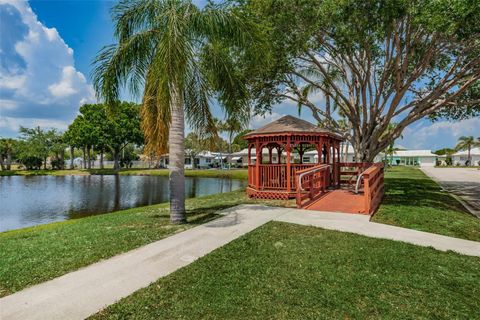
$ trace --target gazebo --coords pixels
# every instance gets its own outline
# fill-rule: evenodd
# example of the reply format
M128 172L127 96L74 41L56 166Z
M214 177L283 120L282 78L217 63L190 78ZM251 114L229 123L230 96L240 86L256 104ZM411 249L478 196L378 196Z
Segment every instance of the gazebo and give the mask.
M247 194L251 197L267 199L284 199L295 198L297 194L297 174L322 164L328 165L323 167L328 169L328 177L325 181L323 187L336 188L340 186L340 147L341 137L327 130L318 127L307 121L288 115L249 133L244 137L248 142L248 181ZM306 152L313 153L310 151L317 151L313 161L309 158L304 156ZM268 151L265 155L264 149ZM305 160L309 160L307 164Z

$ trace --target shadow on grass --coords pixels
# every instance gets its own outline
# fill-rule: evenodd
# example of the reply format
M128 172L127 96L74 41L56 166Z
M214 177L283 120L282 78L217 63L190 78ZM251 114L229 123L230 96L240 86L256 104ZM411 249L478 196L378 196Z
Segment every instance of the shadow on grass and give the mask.
M386 205L394 205L418 207L432 207L441 210L449 210L467 212L463 206L449 194L441 189L435 182L427 178L412 178L405 177L401 178L385 178L385 185L386 195L383 204Z

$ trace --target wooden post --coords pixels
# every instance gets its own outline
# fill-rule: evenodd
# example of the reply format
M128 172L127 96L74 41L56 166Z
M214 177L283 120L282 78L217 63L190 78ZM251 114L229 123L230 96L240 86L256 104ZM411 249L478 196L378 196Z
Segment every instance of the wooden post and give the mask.
M370 196L369 174L364 174L364 209L366 214L370 214L370 207L371 203Z
M336 186L336 168L337 164L336 163L336 159L335 144L333 144L331 148L333 152L332 159L332 183L335 188Z
M323 140L324 139L320 138L320 142L317 142L316 145L318 159L317 163L320 164L321 164L322 158L322 144Z
M286 149L287 155L286 159L287 163L286 162L287 184L287 193L290 193L291 189L291 146L291 140L290 136L287 136L287 144Z
M255 174L255 179L256 189L259 190L260 184L260 169L261 155L260 144L257 137L257 139L255 144L256 148L256 156L255 169L256 167Z
M340 151L340 144L338 141L337 146L337 152L338 158L337 163L338 161L337 172L337 186L340 187L340 169L341 171L340 164L340 158L341 160Z
M269 164L272 164L272 151L273 147L272 146L268 146L269 156Z

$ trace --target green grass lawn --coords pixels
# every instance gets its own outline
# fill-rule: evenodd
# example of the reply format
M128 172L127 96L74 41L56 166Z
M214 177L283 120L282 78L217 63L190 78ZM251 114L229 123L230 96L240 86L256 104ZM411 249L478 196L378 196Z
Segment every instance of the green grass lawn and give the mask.
M259 203L284 206L294 206L294 202L253 200L247 198L243 190L187 200L189 224L180 226L169 225L168 214L168 204L163 204L126 210L107 214L0 233L0 297L30 286L48 280L92 263L158 240L196 225L214 217L217 210L243 203ZM480 220L467 213L456 200L448 194L441 191L438 185L416 168L403 168L388 169L386 176L386 198L378 213L374 217L374 221L473 240L480 241ZM226 174L236 178L246 177L246 170L188 170L186 175L211 176L221 174ZM167 174L167 170L126 170L120 174Z
M7 295L31 285L43 282L92 263L155 241L197 225L215 217L216 211L242 203L255 203L246 197L244 190L238 191L196 198L187 199L188 224L180 225L169 225L169 203L125 210L107 214L55 223L0 233L0 296ZM270 204L292 206L294 202L276 201L271 201Z
M388 224L465 239L480 241L480 220L472 215L454 198L448 193L441 190L438 184L425 175L421 170L409 167L394 167L388 169L385 176L385 182L386 196L379 210L373 218L373 221Z
M168 176L169 172L168 169L139 169L133 168L131 169L123 169L116 171L112 169L92 169L54 170L20 170L0 171L0 176L13 176L17 175L22 176L49 175L57 176L72 175L112 175L116 174L123 175L139 175ZM212 177L240 179L247 179L247 169L241 169L221 170L217 169L196 169L194 170L185 170L185 175L191 177Z
M478 319L478 307L480 303L480 258L463 256L451 252L447 253L399 242L370 238L352 234L275 222L271 222L221 248L124 299L91 318L98 319L323 319Z

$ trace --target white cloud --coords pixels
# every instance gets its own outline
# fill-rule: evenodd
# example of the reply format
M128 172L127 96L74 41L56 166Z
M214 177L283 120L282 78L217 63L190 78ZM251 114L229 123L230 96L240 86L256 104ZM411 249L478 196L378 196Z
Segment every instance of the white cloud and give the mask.
M256 129L265 125L282 117L284 115L274 112L270 113L263 115L265 116L257 115L251 118L250 126L251 128Z
M402 143L403 144L410 148L417 149L428 149L435 150L446 147L453 147L457 142L459 137L464 136L472 136L476 137L480 136L480 118L477 117L457 122L440 121L432 123L427 120L425 120L405 129L404 131Z
M20 118L4 117L0 117L0 128L6 132L10 132L17 136L18 130L20 126L29 127L34 127L39 126L43 128L48 129L55 128L61 130L66 130L70 122L66 121L48 119L28 118Z
M45 124L62 126L74 118L81 103L91 102L95 101L94 91L83 74L75 69L73 51L64 41L55 28L48 28L38 21L28 2L22 1L0 0L0 9L13 20L15 24L3 24L2 28L17 36L11 40L15 42L0 48L0 58L9 57L14 57L20 67L10 68L0 64L0 116L2 120L0 124L0 135L6 125L10 130L12 124L25 126ZM23 33L16 31L15 27L22 29Z
M86 84L86 80L82 73L75 70L74 66L65 66L62 71L62 77L60 81L49 86L48 88L53 96L63 98L71 96L78 93L77 88L84 86Z

